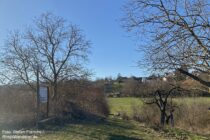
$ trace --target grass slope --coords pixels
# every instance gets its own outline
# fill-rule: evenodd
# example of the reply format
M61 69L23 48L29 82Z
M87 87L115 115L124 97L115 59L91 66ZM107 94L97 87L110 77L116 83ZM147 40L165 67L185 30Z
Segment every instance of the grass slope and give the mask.
M83 122L71 124L68 124L63 128L52 133L47 134L39 138L39 140L49 140L47 139L54 140L103 140L143 140L141 139L148 140L159 140L163 139L162 137L155 132L150 129L147 129L143 127L139 126L139 124L131 121L126 121L119 119L109 118L106 122L98 124L94 123Z
M132 121L128 121L117 118L108 118L107 122L101 123L97 123L83 122L67 124L66 126L51 133L45 135L39 138L41 140L49 140L47 139L56 140L70 140L68 139L75 140L143 140L141 139L148 140L180 139L199 140L205 140L210 139L204 136L202 136L178 129L167 129L161 132L157 132L149 128L143 126L136 122ZM140 99L136 98L129 97L125 98L109 98L108 100L110 108L112 115L122 111L127 112L130 116L132 113L132 105L138 105L140 106L144 103ZM190 104L194 103L194 101L210 103L210 98L186 98L182 99L175 99L176 102L181 103L186 102Z
M208 138L204 136L197 135L183 130L177 129L166 129L162 131L158 132L157 132L150 128L144 126L134 121L128 121L122 120L118 118L109 118L106 122L102 123L98 123L82 122L66 124L64 127L60 128L56 128L53 126L48 126L49 133L41 136L37 139L40 140L92 140L209 140L210 138Z

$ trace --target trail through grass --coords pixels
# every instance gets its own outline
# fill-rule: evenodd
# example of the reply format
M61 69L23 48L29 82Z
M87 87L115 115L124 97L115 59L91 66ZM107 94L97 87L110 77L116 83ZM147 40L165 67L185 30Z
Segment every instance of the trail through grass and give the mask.
M47 139L54 140L70 140L68 139L75 140L144 140L160 140L164 138L162 137L156 133L151 129L145 128L140 126L138 123L130 121L126 121L119 119L117 119L109 118L106 122L102 123L93 123L83 122L71 124L68 124L63 128L59 130L49 134L47 134L38 139L43 140L49 140Z
M41 136L37 139L40 140L92 140L178 140L176 139L185 140L208 140L208 138L206 137L187 132L183 130L177 129L167 129L163 131L158 132L153 130L153 129L146 127L134 121L128 121L122 120L118 118L108 118L106 122L100 123L82 122L66 124L63 128L56 128L52 126L48 126L48 130L53 130L49 133Z

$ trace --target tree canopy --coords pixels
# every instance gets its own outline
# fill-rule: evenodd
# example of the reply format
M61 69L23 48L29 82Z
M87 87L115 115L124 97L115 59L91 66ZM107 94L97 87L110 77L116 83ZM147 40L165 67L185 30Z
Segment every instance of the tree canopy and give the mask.
M143 43L140 46L139 50L144 52L144 59L139 61L139 64L145 66L150 70L167 71L176 69L185 74L207 86L210 87L210 82L202 79L189 72L192 71L198 71L209 75L210 71L210 8L210 4L208 0L132 0L127 3L124 8L125 12L125 16L122 20L123 24L123 27L127 29L127 31L136 33L135 35L144 39ZM188 71L181 69L182 66L186 67L191 71Z
M39 17L34 19L34 24L28 27L25 31L21 32L16 31L11 33L8 37L6 42L4 52L2 48L2 63L1 76L5 79L4 81L15 83L23 83L28 85L34 88L33 84L36 79L37 68L39 73L41 81L50 83L54 88L54 93L57 94L57 85L64 80L68 80L72 78L84 77L88 76L89 72L84 68L84 62L88 59L88 55L90 46L90 41L87 40L81 30L76 25L70 24L64 19L61 17L56 16L50 13L45 13Z

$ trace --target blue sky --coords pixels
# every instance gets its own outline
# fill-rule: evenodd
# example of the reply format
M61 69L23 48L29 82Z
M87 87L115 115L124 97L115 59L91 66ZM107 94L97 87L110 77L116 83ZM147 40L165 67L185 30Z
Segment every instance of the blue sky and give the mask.
M123 15L122 7L126 0L0 0L0 45L2 46L4 41L7 37L8 31L16 29L24 29L25 26L31 24L33 18L42 14L46 12L51 12L57 16L61 16L74 24L78 25L84 32L85 36L92 42L91 49L90 60L87 66L88 68L93 70L94 74L93 78L109 76L116 77L118 73L124 76L145 76L146 73L141 69L139 69L136 65L137 60L141 59L141 55L136 51L137 47L136 42L133 38L129 37L125 31L120 25L120 19Z

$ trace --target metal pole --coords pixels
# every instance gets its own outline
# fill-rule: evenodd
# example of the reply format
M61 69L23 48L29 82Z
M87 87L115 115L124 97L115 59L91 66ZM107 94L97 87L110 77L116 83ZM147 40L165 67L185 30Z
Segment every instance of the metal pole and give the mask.
M39 114L39 110L40 106L39 106L40 104L40 100L39 93L40 95L39 91L40 87L39 86L39 67L37 64L37 120L36 125L38 128L39 124L39 116L40 118Z

